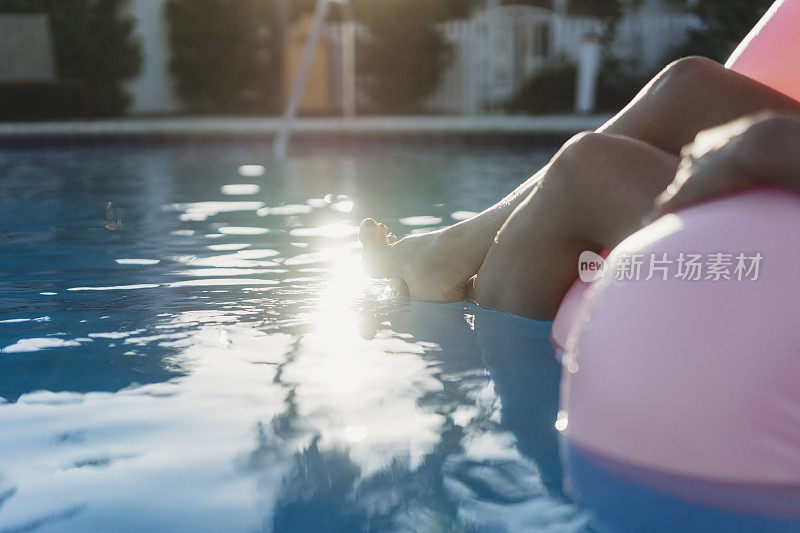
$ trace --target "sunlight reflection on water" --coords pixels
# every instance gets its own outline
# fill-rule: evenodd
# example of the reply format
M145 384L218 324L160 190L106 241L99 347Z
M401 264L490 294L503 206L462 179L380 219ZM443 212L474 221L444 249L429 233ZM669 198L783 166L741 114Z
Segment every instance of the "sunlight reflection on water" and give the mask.
M0 284L0 432L0 529L172 531L266 530L293 531L528 529L583 530L587 521L563 493L555 430L558 367L550 351L547 326L480 310L468 304L433 305L406 301L363 274L354 237L360 216L375 215L392 224L424 225L456 220L505 192L535 163L529 154L506 152L479 155L408 151L381 156L304 155L283 166L261 162L258 149L234 148L196 151L176 149L0 154L0 169L8 179L7 194L0 201L0 219L9 237L0 243L0 269L8 274ZM253 183L248 202L224 200L233 191L244 195L241 184L225 182L236 170ZM108 201L124 224L114 231L104 229ZM48 208L34 214L24 200L33 188ZM408 188L423 167L430 178Z

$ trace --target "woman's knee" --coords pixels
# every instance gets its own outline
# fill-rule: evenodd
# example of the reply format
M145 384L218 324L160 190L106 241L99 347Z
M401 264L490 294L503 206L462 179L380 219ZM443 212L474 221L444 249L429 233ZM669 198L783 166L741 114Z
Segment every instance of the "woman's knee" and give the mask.
M628 228L635 232L635 227L650 208L655 197L673 178L678 161L676 157L635 139L602 133L585 133L571 139L554 158L542 182L542 190L548 202L552 202L558 211L572 213L564 222L572 232L590 238L599 238L598 229L602 235L611 236L615 232L604 226L610 221L622 228Z
M584 131L573 136L566 142L555 156L554 161L567 162L571 162L582 161L585 156L591 155L598 149L609 143L615 137L612 135L591 131Z
M642 181L641 167L650 166L655 177L661 177L665 170L667 176L673 175L677 162L676 157L641 141L623 136L599 132L584 132L570 139L554 157L542 183L563 185L572 194L592 193L610 187L624 186Z
M572 193L584 189L587 185L596 183L599 174L594 170L609 152L613 153L615 145L619 144L619 138L612 135L595 132L583 132L572 137L559 151L553 158L543 181L544 187L561 188Z
M536 189L521 203L510 217L500 232L513 233L515 227L527 227L534 223L539 224L542 217L561 220L562 229L568 231L567 216L583 210L584 204L595 195L598 187L604 187L604 174L596 172L596 165L605 163L603 154L613 154L617 152L615 145L620 142L620 138L610 135L592 132L584 132L574 136L566 142L552 159Z
M646 89L645 94L674 97L679 94L683 94L701 85L706 85L712 80L719 76L725 76L726 70L723 65L705 57L699 56L689 56L674 61L668 65L656 76L651 84Z

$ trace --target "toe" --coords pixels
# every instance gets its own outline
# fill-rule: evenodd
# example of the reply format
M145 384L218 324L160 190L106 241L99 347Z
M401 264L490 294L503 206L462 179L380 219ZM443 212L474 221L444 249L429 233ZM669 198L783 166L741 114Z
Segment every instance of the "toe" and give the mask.
M381 244L386 244L387 242L388 227L384 224L380 223L379 225L378 223L378 239Z
M371 249L381 244L379 237L379 227L375 219L367 218L360 223L358 235L359 240L365 249Z
M391 245L398 241L398 240L397 236L393 233L389 233L386 237L387 244Z
M388 249L386 234L387 230L386 226L382 224L378 224L375 220L369 218L362 221L359 228L359 239L362 245L363 251L362 255L365 268L368 274L373 277L388 277L387 256Z

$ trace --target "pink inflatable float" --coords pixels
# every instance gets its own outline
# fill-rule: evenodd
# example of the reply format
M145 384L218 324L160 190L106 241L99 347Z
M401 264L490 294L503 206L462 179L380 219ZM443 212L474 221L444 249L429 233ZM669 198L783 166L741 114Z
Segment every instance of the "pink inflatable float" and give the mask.
M595 459L628 464L627 475L668 492L676 487L658 482L650 473L659 472L686 479L686 489L710 484L746 485L763 492L787 489L795 492L794 504L783 509L784 501L745 501L737 510L800 517L800 330L796 308L800 300L800 237L790 237L775 228L800 228L800 197L777 189L760 189L713 201L662 218L620 244L608 257L609 273L592 288L564 353L564 411L559 427L567 427L572 451ZM707 490L689 494L693 500L726 506L732 503Z
M599 518L602 530L741 530L800 531L800 314L800 196L777 188L759 188L697 205L662 218L625 240L609 254L607 275L591 284L576 282L562 304L553 327L553 340L563 355L562 407L556 426L566 434L570 481L576 494ZM729 66L800 100L800 71L795 66L800 54L800 0L778 1L731 58Z
M745 75L793 98L800 101L800 71L796 63L800 55L800 2L793 0L778 0L774 4L733 53L726 63L726 67Z
M725 66L800 101L800 68L795 67L795 63L800 57L800 0L777 0L732 54ZM576 280L562 302L553 324L552 339L555 347L559 353L563 353L564 346L573 323L590 295L586 293L591 284Z

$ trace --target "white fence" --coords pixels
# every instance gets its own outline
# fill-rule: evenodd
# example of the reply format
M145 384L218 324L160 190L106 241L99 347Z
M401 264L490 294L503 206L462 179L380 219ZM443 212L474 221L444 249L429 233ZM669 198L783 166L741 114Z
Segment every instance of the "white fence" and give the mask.
M454 57L437 91L426 103L431 111L460 114L477 114L495 111L505 101L534 73L549 61L560 56L576 60L581 45L587 37L601 34L605 28L598 19L565 17L547 10L526 6L504 6L487 9L472 16L469 20L448 22L443 27L444 35L454 46ZM616 56L627 60L634 69L642 72L656 68L670 48L681 43L695 21L689 15L639 12L630 14L620 21L611 51Z
M635 70L642 72L657 68L669 51L684 42L690 30L700 25L700 21L696 17L685 14L662 14L657 16L644 13L631 13L620 21L616 29L615 39L611 51L614 56L627 59Z
M507 99L524 80L539 68L553 55L554 37L552 30L554 14L546 10L521 6L509 6L489 9L476 14L468 20L445 23L443 30L446 37L454 46L454 58L445 74L438 90L428 103L430 109L442 112L476 114L489 109Z

